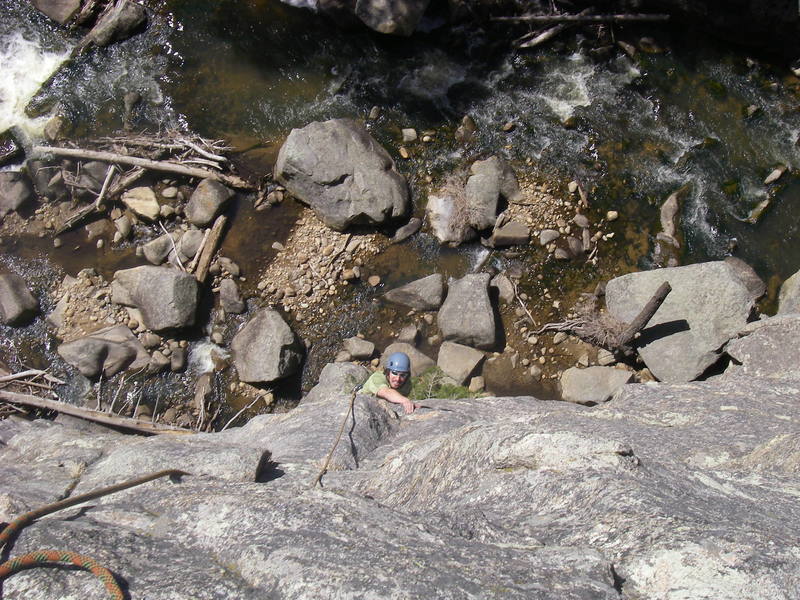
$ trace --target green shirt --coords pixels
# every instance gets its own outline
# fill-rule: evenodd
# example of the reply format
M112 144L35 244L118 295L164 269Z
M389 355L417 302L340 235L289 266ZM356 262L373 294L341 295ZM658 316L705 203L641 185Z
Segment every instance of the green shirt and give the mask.
M378 391L384 387L391 387L388 382L386 375L381 371L376 371L366 380L362 387L361 393L376 396ZM405 396L408 396L411 391L411 377L407 377L403 384L396 390Z

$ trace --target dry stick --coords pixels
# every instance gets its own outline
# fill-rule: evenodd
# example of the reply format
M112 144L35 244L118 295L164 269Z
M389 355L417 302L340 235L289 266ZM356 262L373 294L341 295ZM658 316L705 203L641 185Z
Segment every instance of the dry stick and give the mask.
M180 175L202 179L208 178L216 180L238 189L251 190L255 187L239 177L216 172L205 169L185 166L166 161L156 161L133 156L128 156L115 153L82 149L44 146L33 146L33 152L76 158L81 158L128 165L152 170L172 173Z
M636 317L631 322L620 337L619 346L624 347L628 345L639 331L644 328L664 301L666 297L672 290L669 282L665 281L659 287L651 298Z
M342 436L348 419L354 408L354 401L358 391L362 388L360 384L354 388L350 398L348 409L342 422L336 439L332 447L325 460L322 468L310 486L310 488L314 488L320 483L321 479L326 472L333 454Z
M204 283L212 260L223 232L227 219L224 215L220 215L215 221L211 229L208 242L203 248L202 254L198 260L197 269L195 275L197 282Z
M179 266L182 271L186 272L186 269L182 263L179 256L178 251L173 238L171 234L167 230L161 221L158 221L158 223L161 228L168 237L170 239L175 256Z
M246 406L236 413L225 425L220 431L224 431L243 413L253 407L263 397L259 396Z
M108 168L105 179L103 183L99 194L94 204L96 210L99 210L106 193L112 177L116 170L116 166L112 164Z
M517 285L511 277L509 280L512 284L515 296L519 302L521 306L527 315L528 319L529 319L531 324L535 326L536 322L529 311L524 303L518 293Z
M194 256L187 266L187 272L193 272L209 238L212 229L206 229L202 240Z
M59 412L110 426L124 428L151 434L175 434L194 433L190 430L163 425L149 423L141 419L135 418L128 418L115 415L110 415L104 412L74 406L63 402L46 399L31 395L0 390L0 399L12 403L26 405Z
M555 37L569 27L567 24L561 24L547 30L531 39L532 33L515 40L514 45L518 48L532 48L540 45Z
M496 21L538 23L583 23L606 22L632 22L636 21L649 22L669 21L671 15L665 14L615 14L599 15L577 14L562 14L560 15L531 15L496 17L491 20Z
M47 381L61 385L63 385L65 382L52 376L41 370L35 369L31 369L24 371L4 376L0 376L0 383L3 382L11 381L32 376L44 376Z

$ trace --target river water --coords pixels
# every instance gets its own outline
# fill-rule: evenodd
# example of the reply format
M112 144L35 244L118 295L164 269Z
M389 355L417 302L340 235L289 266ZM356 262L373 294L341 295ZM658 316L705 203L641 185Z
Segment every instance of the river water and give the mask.
M735 255L752 265L770 286L769 310L779 283L800 268L800 235L797 224L800 181L795 177L800 119L797 79L780 63L716 41L699 32L614 28L605 41L587 33L568 33L540 51L512 52L506 43L517 31L461 26L447 30L432 16L411 39L396 39L367 32L338 29L310 11L269 0L173 0L150 3L150 25L144 34L70 62L66 59L79 38L54 26L22 0L4 0L0 23L0 131L13 126L34 141L40 138L46 117L30 118L24 110L27 105L43 113L57 104L76 126L76 135L105 135L121 128L123 94L136 90L144 98L133 114L134 128L154 132L177 128L232 142L241 170L258 176L268 174L281 143L292 128L334 117L365 118L373 105L382 107L382 117L370 125L372 133L392 154L411 185L417 214L423 214L428 178L435 183L453 170L468 166L472 159L494 153L506 157L519 171L528 168L561 189L574 179L591 191L592 210L600 215L613 208L623 216L605 274L650 268L660 205L674 190L688 186L680 211L681 262L685 264ZM389 284L399 284L436 270L460 276L480 260L485 250L477 244L454 250L441 249L425 235L385 259ZM271 244L285 236L298 210L284 206L267 226L243 226L239 238L226 241L228 253L252 273L271 257ZM306 388L341 339L382 318L363 292L342 300L342 319L335 329L318 332L322 353L309 360L302 379ZM4 246L3 266L45 280L76 270L83 254L68 263L51 255L46 242ZM583 266L550 264L545 272L552 289L590 290L602 273ZM436 142L403 161L398 155L400 128L435 131ZM467 113L478 125L476 144L466 149L453 142L452 132ZM94 258L105 276L131 259L130 249L106 250ZM26 335L39 339L47 334L38 330L23 334L4 329L6 359L13 364ZM634 44L648 35L665 51L638 51L632 58L611 41L622 40ZM764 179L779 164L789 169L777 183L765 186ZM251 222L254 214L242 203L235 218ZM758 219L746 219L764 201L769 203ZM543 254L532 251L522 259L541 262ZM41 352L55 361L50 341ZM516 122L513 132L501 131L502 123ZM164 385L180 387L188 383L180 379ZM530 392L510 387L496 393ZM55 74L41 93L38 86Z

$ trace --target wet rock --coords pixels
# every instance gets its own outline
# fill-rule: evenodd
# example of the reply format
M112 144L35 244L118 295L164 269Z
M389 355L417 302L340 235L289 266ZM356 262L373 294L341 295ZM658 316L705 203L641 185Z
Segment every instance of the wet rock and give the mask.
M408 210L409 196L406 181L396 170L390 156L372 137L361 124L345 119L335 119L324 122L314 122L303 128L293 130L280 150L275 167L275 176L296 198L309 205L325 224L337 230L343 230L352 224L380 224L404 216Z
M178 346L172 350L170 357L170 370L173 372L182 372L186 369L187 361L187 352L185 348Z
M411 372L412 376L416 377L421 375L428 369L435 366L435 362L429 357L417 349L412 345L400 342L396 342L388 346L381 355L380 360L380 365L385 365L390 355L396 352L402 352L408 355L411 361Z
M29 178L23 172L3 171L0 174L0 221L6 214L16 211L26 204L32 202L34 198L33 188Z
M220 305L225 312L229 314L242 314L246 309L246 304L242 298L237 285L233 279L226 278L221 281L219 293L220 295Z
M151 264L156 265L162 264L173 249L173 245L178 236L174 234L164 234L150 241L142 246L143 253L145 257Z
M752 282L758 277L751 271L745 277L742 267L725 261L718 261L630 274L610 280L606 288L606 302L610 314L620 321L628 323L638 314L662 282L668 281L673 289L637 340L638 352L647 366L657 378L663 381L682 382L697 378L720 358L719 349L745 326L755 304L757 291Z
M584 253L584 249L583 242L572 236L567 236L566 239L568 249L572 257L577 257Z
M491 276L485 273L469 274L458 280L450 280L446 299L438 313L438 326L445 340L483 349L491 348L495 344L496 335L494 314L488 292L489 283Z
M277 311L262 307L234 337L231 344L235 364L240 380L248 383L269 382L281 379L295 372L302 361L303 351L302 345L293 332Z
M157 200L155 192L150 187L138 187L125 191L122 195L122 202L138 217L144 218L149 221L156 221L160 215L160 206Z
M147 328L156 331L174 328L186 327L194 324L198 300L198 283L193 275L166 267L142 266L129 269L117 271L112 282L112 302L134 307L141 311L144 324Z
M60 345L57 350L60 356L68 363L77 369L86 377L93 378L98 376L102 373L104 377L109 378L126 369L140 369L148 365L150 358L144 347L128 328L121 325L117 325L100 330L88 335Z
M103 47L115 42L127 39L143 28L147 21L147 13L145 7L131 0L116 0L112 9L102 14L98 21L90 31L81 41L78 47L80 52L91 46Z
M30 292L24 279L14 274L0 275L0 322L7 325L18 326L24 325L31 321L39 311L39 302Z
M358 0L355 4L355 15L370 28L381 33L408 36L414 32L426 9L430 0Z
M51 19L62 25L66 25L77 14L81 7L81 0L31 0L34 7Z
M473 163L470 169L471 175L467 181L465 189L468 224L478 230L486 229L494 226L496 220L498 203L501 196L509 201L516 200L520 192L516 177L511 166L495 155L487 159Z
M13 128L0 133L0 166L4 166L13 162L16 162L22 159L24 155L24 150L21 143L18 140Z
M765 178L764 183L766 185L773 183L779 179L787 171L787 167L784 165L779 165Z
M560 234L557 230L547 229L540 232L539 238L539 242L541 246L546 246L551 243L560 237Z
M415 347L419 338L420 332L416 325L411 324L403 327L400 331L397 336L397 342L409 344Z
M25 169L30 176L38 196L53 202L63 200L68 198L68 192L63 180L63 178L60 168L60 164L54 161L32 160L27 160Z
M399 228L391 239L391 243L394 244L399 243L407 239L419 231L422 225L422 220L416 217L412 217L407 224Z
M527 245L530 239L530 231L528 227L523 224L516 221L511 221L494 230L488 244L493 247L506 247L514 245Z
M212 179L203 179L198 185L192 194L185 208L185 217L191 224L201 228L209 226L222 211L227 203L234 194L234 192L221 183Z
M570 368L563 372L560 379L561 390L563 399L570 402L587 405L593 405L608 401L619 389L633 378L633 373L629 371L607 367L598 366L586 368Z
M444 277L440 274L436 273L387 292L383 297L388 301L422 311L437 310L441 307L444 296Z
M453 378L458 385L464 385L471 376L473 375L484 358L484 353L470 347L455 343L444 341L440 348L437 360L437 366L447 375Z
M468 144L474 141L475 135L477 131L477 125L471 116L465 115L462 119L461 123L455 132L455 137L456 141L462 144Z
M375 347L374 343L368 341L355 336L345 339L343 342L343 348L350 356L352 360L370 360L375 351Z

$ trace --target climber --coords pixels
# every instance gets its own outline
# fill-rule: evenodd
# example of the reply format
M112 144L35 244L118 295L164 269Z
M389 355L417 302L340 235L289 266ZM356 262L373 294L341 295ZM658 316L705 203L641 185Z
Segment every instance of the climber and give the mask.
M413 402L407 397L411 390L410 371L410 360L407 354L400 352L395 352L389 356L384 370L375 372L366 380L361 389L362 393L372 395L402 406L406 414L414 412L420 405Z

